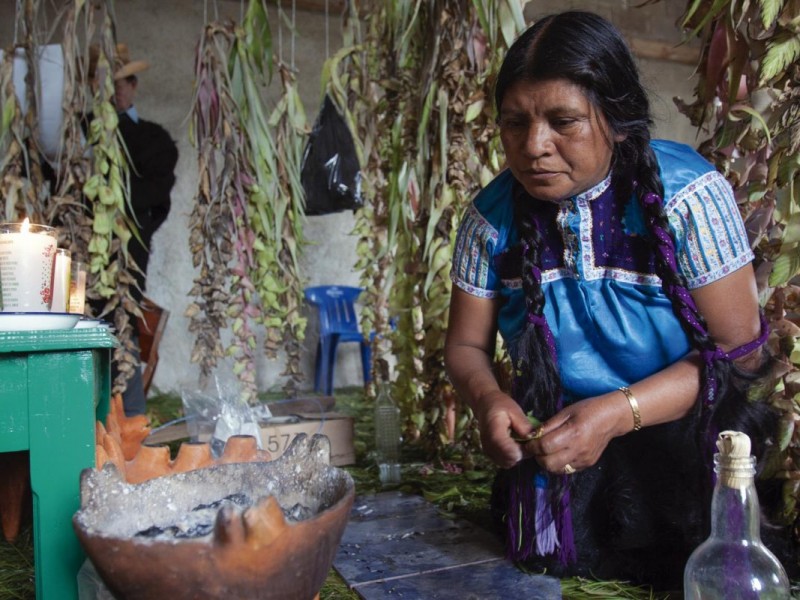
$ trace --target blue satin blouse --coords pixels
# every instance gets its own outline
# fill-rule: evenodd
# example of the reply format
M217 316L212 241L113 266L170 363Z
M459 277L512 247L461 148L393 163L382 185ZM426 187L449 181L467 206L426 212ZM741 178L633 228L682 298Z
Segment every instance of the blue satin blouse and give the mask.
M689 343L654 272L652 254L642 237L647 233L637 201L616 202L608 178L589 190L559 203L537 202L534 219L543 235L542 262L542 286L546 301L544 312L555 338L565 401L569 402L599 394L639 380L682 358L689 350ZM675 239L678 264L691 290L711 283L751 262L753 256L729 182L689 146L657 139L653 143L665 189L665 207ZM497 327L514 359L514 342L526 320L521 278L521 258L513 216L513 175L506 169L478 194L464 216L456 239L451 277L454 284L469 294L502 300Z

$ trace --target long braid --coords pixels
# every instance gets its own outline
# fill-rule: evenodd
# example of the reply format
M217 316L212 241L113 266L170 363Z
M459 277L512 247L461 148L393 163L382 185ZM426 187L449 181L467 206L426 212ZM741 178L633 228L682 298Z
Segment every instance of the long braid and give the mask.
M635 192L642 207L649 230L655 258L656 274L661 278L663 291L671 301L673 308L692 347L698 351L702 359L701 391L692 416L699 421L699 433L705 444L700 446L706 456L711 456L717 433L722 429L735 428L748 432L757 441L767 438L773 420L766 405L752 403L747 400L744 384L762 376L768 367L766 363L755 373L748 373L736 367L728 354L720 350L709 334L707 325L688 290L685 278L678 270L675 254L675 246L662 201L663 191L654 154L648 143L636 176L638 184ZM766 325L762 320L762 336L753 342L752 347L758 347L766 334ZM740 355L746 354L751 345L740 348Z
M649 238L655 258L655 270L662 282L662 289L672 303L673 309L690 341L691 346L697 350L713 352L716 346L709 336L705 320L699 312L689 293L685 277L678 270L675 254L675 244L671 233L667 216L663 204L663 185L658 174L658 165L648 139L643 140L644 149L634 177L637 185L634 191L642 208L650 234ZM704 366L704 380L716 379L715 364Z
M555 340L544 315L545 299L541 283L541 235L531 211L532 200L520 185L514 184L514 209L522 255L522 279L526 308L526 318L521 333L515 341L515 372L513 396L525 412L533 412L535 417L543 421L557 413L563 406ZM568 480L567 476L548 476L540 472L533 458L519 463L512 471L509 499L507 510L507 548L509 556L516 560L526 560L536 555L543 556L558 553L560 563L566 564L576 559L569 498Z
M540 252L541 236L531 214L531 201L520 185L515 185L514 211L522 250L522 279L526 308L526 321L516 343L516 357L515 398L526 413L536 409L536 417L541 421L555 414L559 408L561 393L560 377L557 370L554 340L543 314L545 302L541 284Z

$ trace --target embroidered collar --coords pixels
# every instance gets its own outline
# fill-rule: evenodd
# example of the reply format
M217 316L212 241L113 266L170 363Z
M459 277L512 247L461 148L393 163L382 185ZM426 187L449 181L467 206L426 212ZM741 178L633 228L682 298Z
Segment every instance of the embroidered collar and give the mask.
M578 204L590 202L598 197L607 190L611 182L611 172L607 177L591 188L566 200L573 200Z

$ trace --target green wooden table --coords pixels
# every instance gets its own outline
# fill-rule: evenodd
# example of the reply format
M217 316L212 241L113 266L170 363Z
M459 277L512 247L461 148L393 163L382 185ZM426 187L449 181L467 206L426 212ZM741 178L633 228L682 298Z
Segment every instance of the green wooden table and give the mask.
M103 327L81 329L16 332L0 332L0 453L28 451L31 489L33 497L34 556L37 600L68 600L77 598L76 576L85 556L72 529L72 517L80 505L79 477L82 469L95 466L95 420L105 420L110 397L110 369L111 351L117 340Z

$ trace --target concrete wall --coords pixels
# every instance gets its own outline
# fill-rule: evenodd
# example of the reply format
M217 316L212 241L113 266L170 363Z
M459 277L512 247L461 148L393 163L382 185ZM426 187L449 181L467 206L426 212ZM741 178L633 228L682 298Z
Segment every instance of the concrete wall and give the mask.
M197 183L196 155L188 139L187 127L192 93L194 50L206 20L239 19L242 3L230 0L119 0L116 6L118 40L128 43L133 59L148 60L152 67L139 75L138 109L142 117L164 124L178 144L180 154L170 216L154 238L147 285L149 296L172 312L160 350L161 358L154 382L158 389L170 391L196 387L199 371L189 360L193 342L184 313L194 276L188 245L188 225ZM337 284L358 285L358 275L351 266L355 263L355 238L348 234L355 222L351 212L308 218L305 231L313 245L307 248L303 262L308 285ZM533 0L525 11L529 20L546 13L571 8L591 9L612 19L629 35L677 44L681 37L675 25L682 3L663 2L640 9L627 0ZM311 124L315 118L321 99L319 77L327 47L332 54L341 46L340 24L335 14L327 22L324 13L297 10L294 62L299 72L298 86ZM672 96L692 97L692 66L669 61L641 60L643 78L651 90L656 118L656 135L693 143L694 132L688 123L673 107ZM356 345L348 344L340 349L335 381L337 385L356 385L362 380ZM13 41L15 0L0 0L0 48L8 48ZM283 363L263 360L259 366L258 378L261 389L280 389ZM278 21L274 9L270 11L274 43L277 48L281 32L284 61L291 61L291 39L288 29L276 30ZM316 340L313 320L309 329L305 367L310 387L313 383L313 351ZM283 0L282 5L289 12L292 1Z

